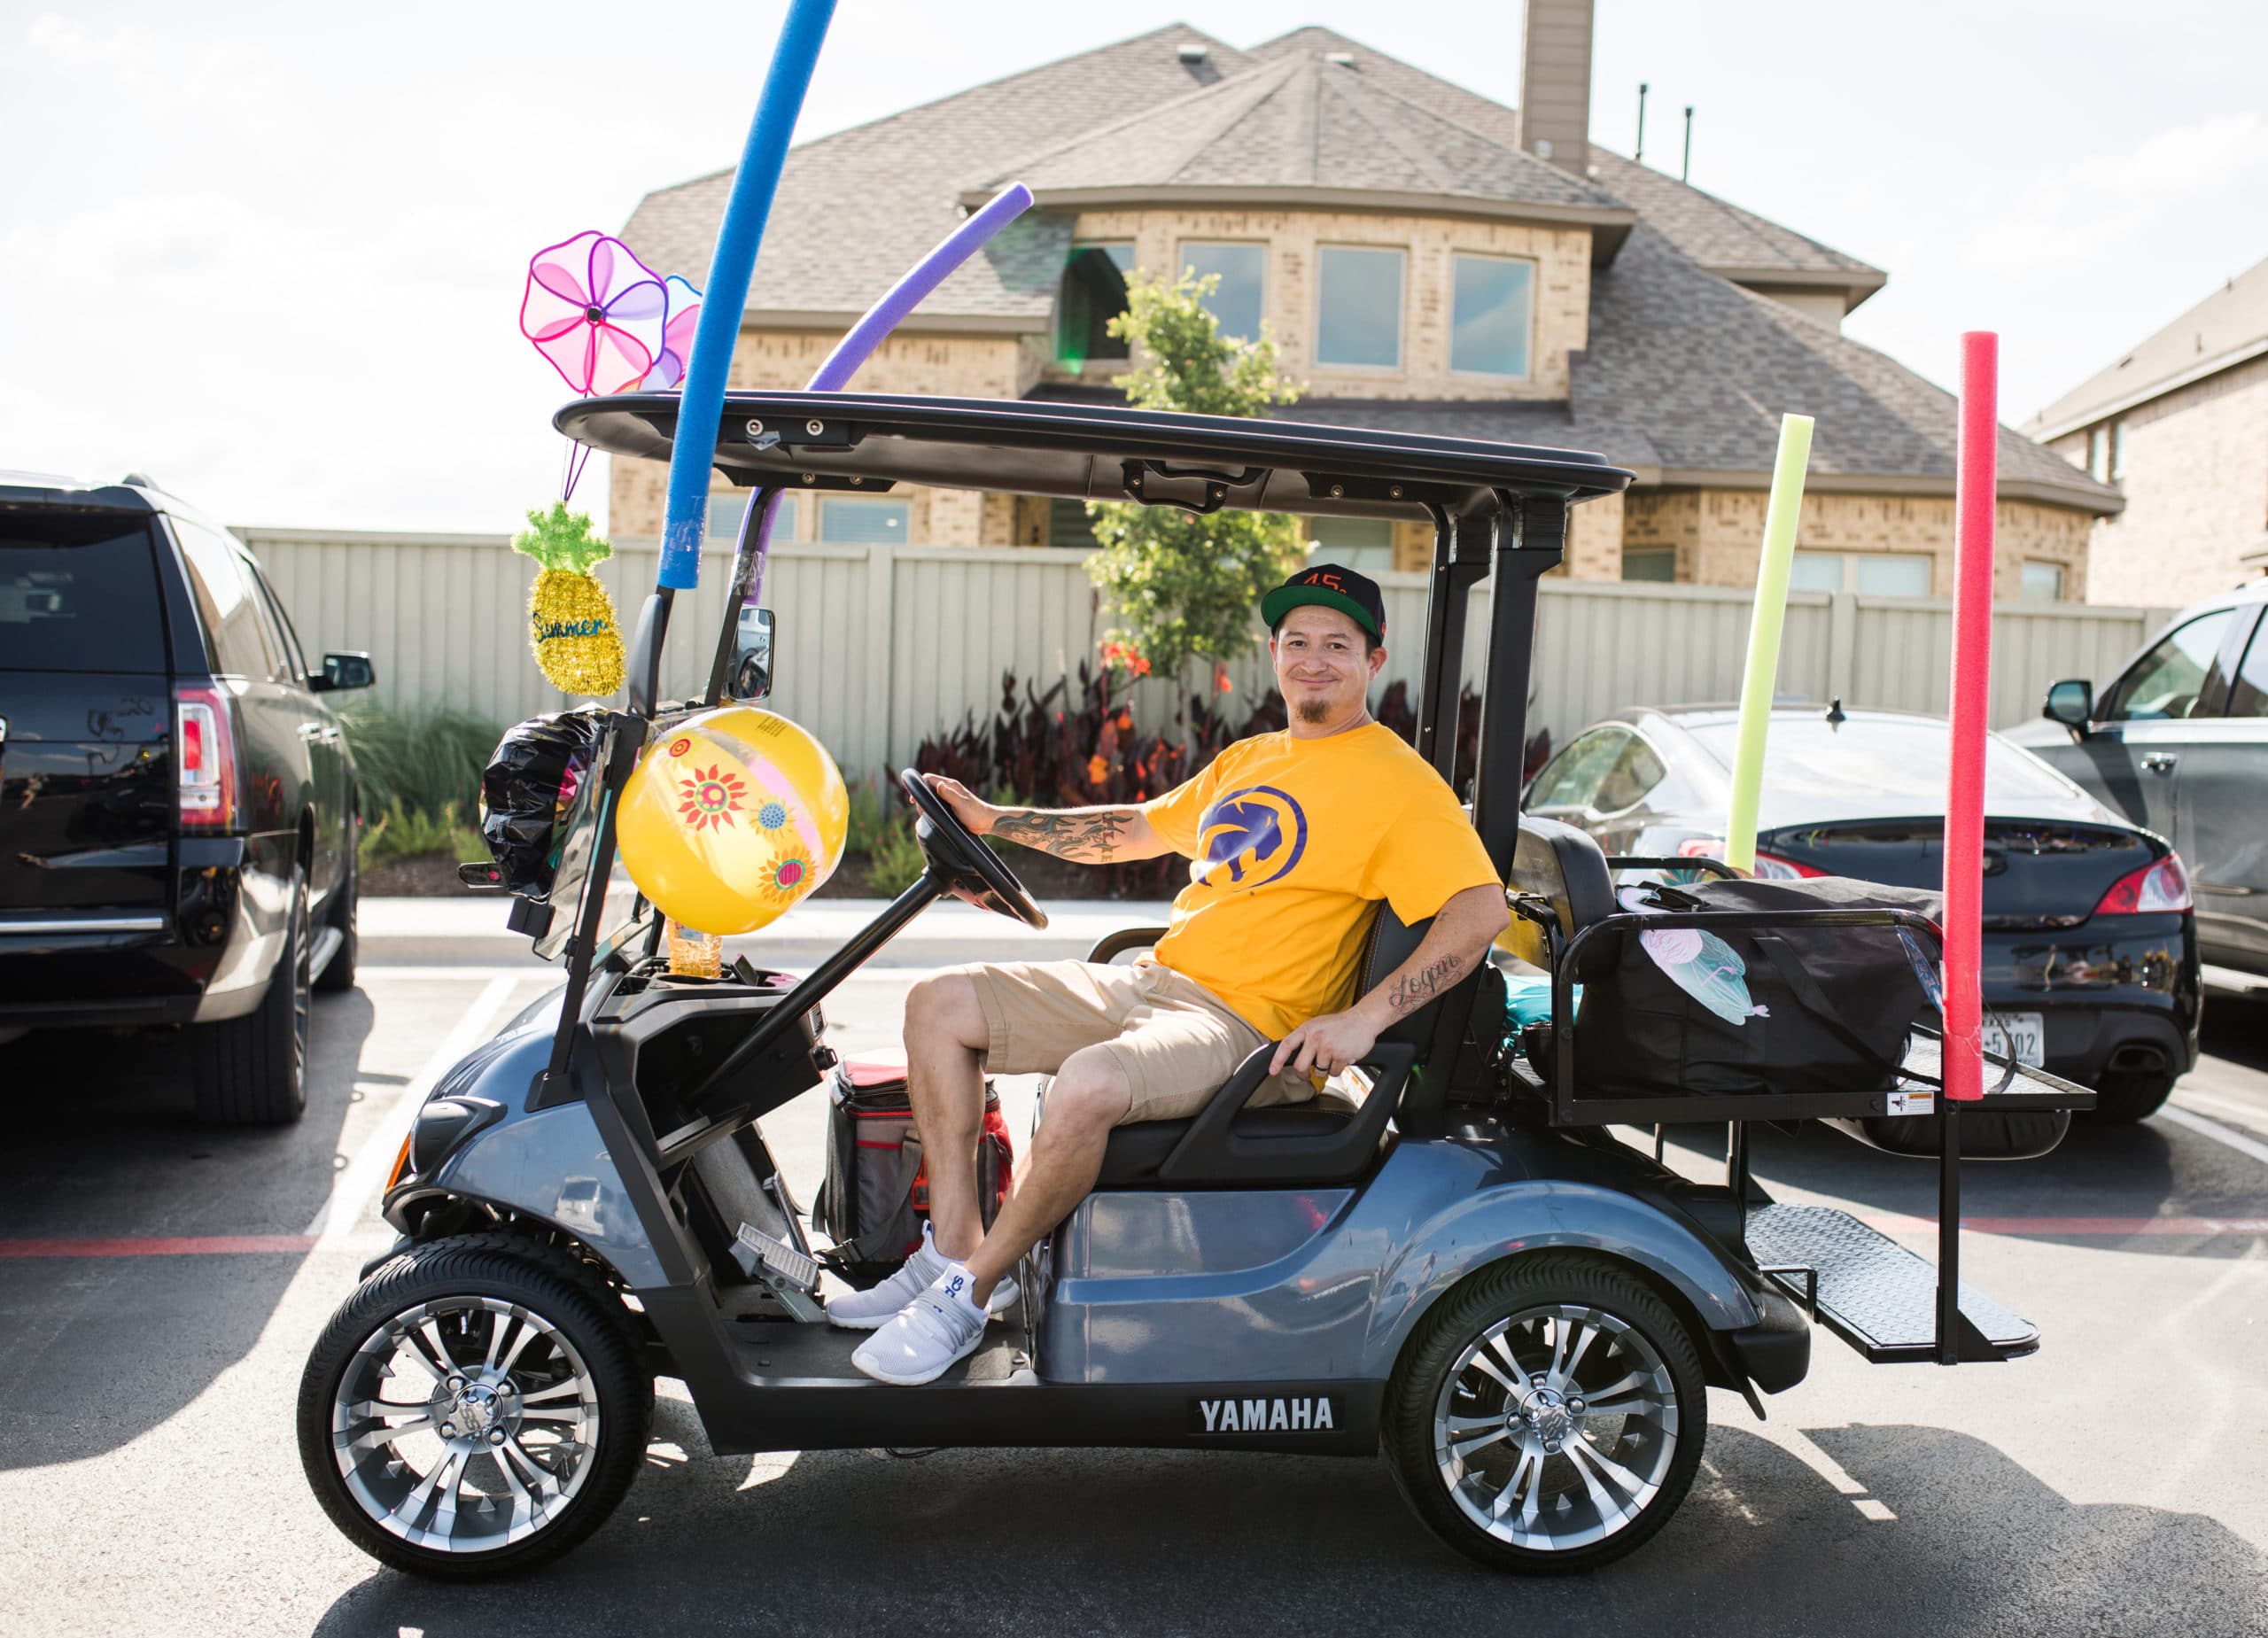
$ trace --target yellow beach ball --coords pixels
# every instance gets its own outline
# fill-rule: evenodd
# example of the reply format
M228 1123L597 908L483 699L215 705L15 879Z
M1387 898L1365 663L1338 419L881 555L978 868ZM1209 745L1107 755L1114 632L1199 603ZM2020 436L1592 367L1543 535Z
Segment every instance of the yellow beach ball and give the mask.
M617 821L619 854L632 880L650 902L685 927L722 935L747 932L770 923L827 880L842 858L848 827L848 790L832 757L814 737L786 718L751 707L732 707L696 715L653 740L626 784Z

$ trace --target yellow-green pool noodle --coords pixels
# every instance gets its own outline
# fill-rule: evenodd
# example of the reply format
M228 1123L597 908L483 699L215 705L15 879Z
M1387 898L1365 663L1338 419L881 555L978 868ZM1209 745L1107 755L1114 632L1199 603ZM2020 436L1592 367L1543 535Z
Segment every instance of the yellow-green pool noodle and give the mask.
M1725 857L1736 868L1753 872L1763 765L1805 477L1814 424L1813 417L1783 414L1767 508L1742 693Z

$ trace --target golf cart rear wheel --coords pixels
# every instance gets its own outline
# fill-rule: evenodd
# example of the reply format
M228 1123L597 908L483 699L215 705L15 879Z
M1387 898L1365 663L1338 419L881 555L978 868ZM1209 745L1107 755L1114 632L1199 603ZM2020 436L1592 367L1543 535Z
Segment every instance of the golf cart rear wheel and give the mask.
M1477 1276L1435 1307L1406 1348L1387 1393L1386 1457L1403 1492L1425 1523L1448 1543L1489 1567L1536 1575L1586 1571L1635 1549L1664 1525L1685 1496L1698 1463L1706 1431L1705 1384L1693 1341L1668 1306L1640 1280L1599 1258L1549 1253L1511 1260Z
M516 1573L548 1561L589 1536L618 1503L643 1461L652 1419L652 1390L626 1331L560 1253L495 1234L440 1239L409 1250L377 1269L339 1309L315 1345L303 1375L297 1409L303 1470L327 1514L358 1547L392 1567L433 1578L466 1580Z

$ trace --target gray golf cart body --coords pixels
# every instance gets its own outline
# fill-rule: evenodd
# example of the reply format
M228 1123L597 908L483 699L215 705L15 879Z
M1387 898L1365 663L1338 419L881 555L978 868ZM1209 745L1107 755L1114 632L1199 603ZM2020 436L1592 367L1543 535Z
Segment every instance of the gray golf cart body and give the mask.
M950 821L924 809L925 876L835 955L800 977L740 963L718 982L669 978L650 907L610 932L602 890L613 856L612 803L647 738L724 697L736 621L726 614L705 702L654 698L670 594L649 598L631 654L629 709L611 713L597 776L583 780L552 903L516 902L509 924L568 962L568 982L445 1076L416 1118L408 1165L384 1203L408 1250L449 1236L522 1233L600 1272L651 1371L684 1379L716 1451L951 1445L1218 1446L1368 1456L1380 1448L1382 1408L1430 1313L1506 1265L1562 1252L1630 1278L1690 1339L1705 1380L1757 1399L1805 1376L1814 1316L1876 1361L2006 1359L2038 1346L2032 1328L1956 1279L1958 1122L1936 1122L1947 1202L1938 1269L1840 1213L1772 1204L1748 1176L1744 1122L1758 1118L1877 1122L1894 1110L1883 1086L1837 1096L1587 1099L1572 1077L1575 959L1637 921L1617 910L1609 863L1586 836L1518 812L1537 579L1559 563L1572 507L1622 490L1632 476L1581 454L1317 427L1054 405L821 394L729 394L714 463L733 483L751 487L727 609L737 610L754 567L752 525L775 489L879 491L905 481L1208 511L1231 507L1430 522L1434 532L1416 748L1450 778L1471 590L1491 582L1473 823L1560 985L1555 1075L1526 1060L1507 1033L1500 975L1487 966L1388 1031L1363 1063L1372 1089L1355 1112L1243 1106L1264 1076L1263 1049L1194 1118L1117 1128L1095 1191L1025 1261L1021 1299L975 1355L928 1387L886 1386L853 1368L858 1334L827 1325L799 1209L761 1136L764 1115L819 1086L835 1063L819 1004L837 983L936 898L950 894L1045 922L1012 879L950 847ZM555 417L569 437L617 455L666 456L678 400L655 393L584 401ZM1679 1122L1723 1123L1730 1138L1724 1181L1693 1182L1609 1127ZM2047 1076L2011 1072L1995 1090L1995 1109L2064 1118L2091 1095ZM1381 908L1363 956L1364 989L1393 972L1423 936ZM1145 942L1154 928L1106 940L1097 959Z

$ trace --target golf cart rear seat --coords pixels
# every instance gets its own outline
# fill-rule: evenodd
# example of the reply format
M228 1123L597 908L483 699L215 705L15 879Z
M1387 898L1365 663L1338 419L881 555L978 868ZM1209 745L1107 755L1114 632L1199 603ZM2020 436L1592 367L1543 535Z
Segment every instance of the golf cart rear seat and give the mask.
M1266 1081L1274 1043L1248 1058L1196 1115L1180 1119L1130 1123L1113 1130L1096 1184L1097 1189L1270 1186L1345 1183L1358 1177L1369 1166L1444 1000L1437 1000L1382 1033L1364 1064L1373 1089L1357 1110L1312 1103L1246 1108L1245 1103ZM1430 919L1406 928L1381 904L1363 944L1359 993L1367 993L1415 952L1431 924ZM1099 963L1154 943L1167 929L1149 927L1115 933L1096 945L1087 959ZM1449 996L1466 997L1462 984Z

